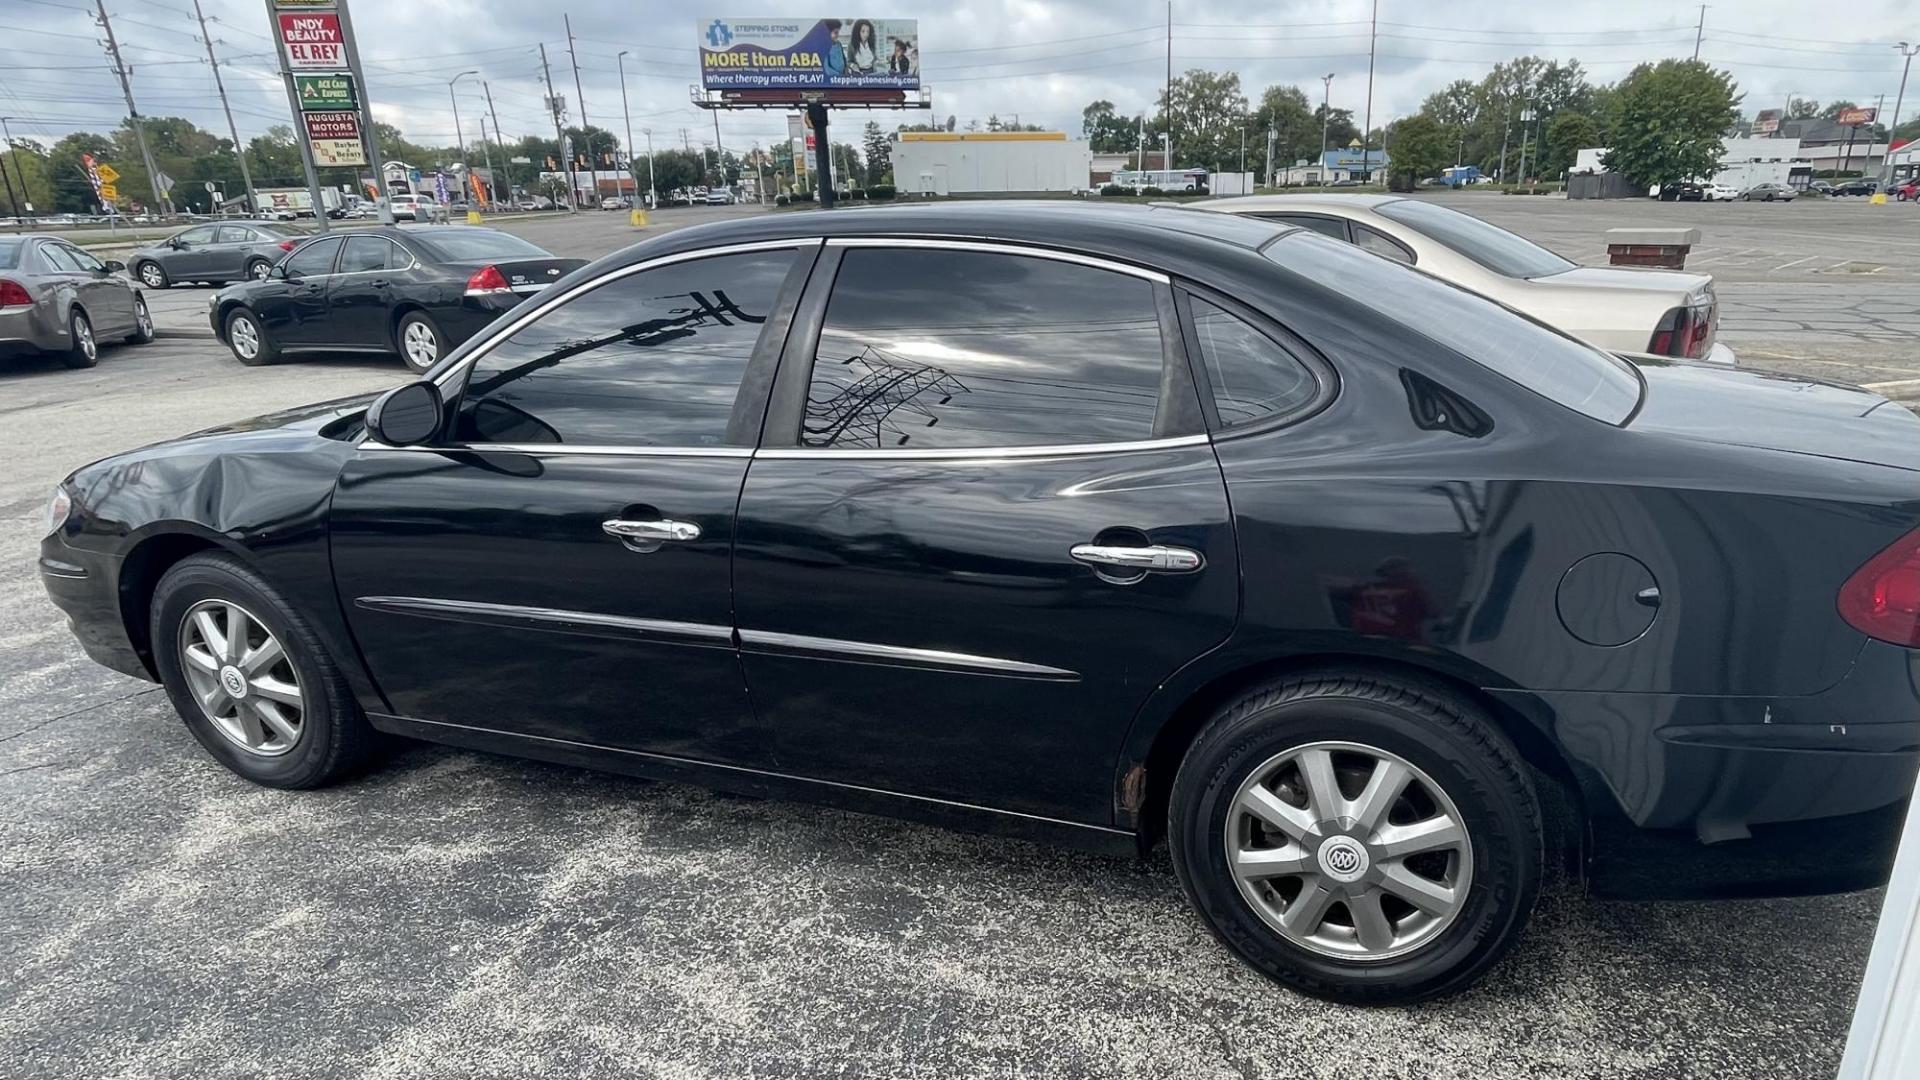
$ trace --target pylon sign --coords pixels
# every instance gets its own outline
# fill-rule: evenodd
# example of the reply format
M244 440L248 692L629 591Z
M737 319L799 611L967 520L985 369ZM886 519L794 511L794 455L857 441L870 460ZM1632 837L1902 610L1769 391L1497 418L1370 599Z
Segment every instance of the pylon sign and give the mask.
M289 69L339 70L347 68L346 50L338 13L333 10L314 9L305 11L276 12L277 36Z
M321 75L298 75L294 77L302 111L314 111L351 110L357 108L358 102L352 75L342 73Z

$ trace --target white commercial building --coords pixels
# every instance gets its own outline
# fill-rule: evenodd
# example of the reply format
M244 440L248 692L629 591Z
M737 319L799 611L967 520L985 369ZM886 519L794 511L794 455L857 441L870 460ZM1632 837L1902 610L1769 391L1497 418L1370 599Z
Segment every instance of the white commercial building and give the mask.
M1017 192L1082 191L1090 188L1093 157L1089 141L1069 139L1064 132L902 132L894 134L890 154L897 189L904 193L939 195L984 192Z
M1815 166L1797 139L1740 137L1724 139L1717 172L1703 180L1732 187L1743 191L1761 183L1788 185L1797 177L1805 184ZM1585 148L1577 151L1573 174L1602 173L1608 171L1602 162L1609 148ZM1815 152L1829 148L1811 148Z

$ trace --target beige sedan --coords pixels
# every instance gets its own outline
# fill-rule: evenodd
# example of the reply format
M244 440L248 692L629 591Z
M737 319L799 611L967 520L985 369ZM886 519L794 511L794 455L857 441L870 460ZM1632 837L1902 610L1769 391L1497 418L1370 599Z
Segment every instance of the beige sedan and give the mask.
M1679 271L1578 265L1518 235L1432 201L1386 194L1247 196L1184 204L1197 209L1254 216L1315 230L1423 271L1497 301L1608 351L1686 359L1729 366L1736 364L1732 350L1716 342L1718 307L1711 275Z

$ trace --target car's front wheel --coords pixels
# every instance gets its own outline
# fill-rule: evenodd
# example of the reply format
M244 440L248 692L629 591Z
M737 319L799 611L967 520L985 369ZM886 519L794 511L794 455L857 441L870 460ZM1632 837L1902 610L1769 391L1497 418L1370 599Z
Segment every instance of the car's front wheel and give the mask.
M137 270L137 276L143 285L152 289L159 290L168 288L171 282L165 270L157 262L145 261L140 264Z
M225 325L227 342L233 355L245 366L258 366L268 364L277 358L278 350L255 315L244 308L238 308L229 314Z
M1515 944L1537 897L1543 862L1541 812L1518 752L1482 711L1444 686L1410 678L1329 672L1286 678L1251 691L1218 711L1189 748L1174 783L1168 828L1174 865L1190 899L1214 933L1252 966L1284 985L1315 996L1353 1004L1407 1003L1452 992L1479 978Z
M207 553L183 559L163 576L152 598L150 631L156 665L174 706L193 735L213 756L237 774L264 786L309 789L334 782L357 768L373 751L376 737L314 630L269 583L231 555Z

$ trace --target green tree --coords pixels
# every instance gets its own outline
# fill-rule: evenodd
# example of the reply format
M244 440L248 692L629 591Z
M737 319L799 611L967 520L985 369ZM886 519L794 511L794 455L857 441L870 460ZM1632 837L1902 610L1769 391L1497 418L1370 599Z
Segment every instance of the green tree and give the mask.
M676 189L692 187L700 183L705 171L705 163L702 157L683 150L662 150L654 155L657 189L663 197Z
M1259 148L1259 160L1264 163L1265 139L1270 130L1274 136L1274 164L1276 169L1285 167L1300 159L1317 156L1320 133L1318 121L1303 90L1296 86L1271 86L1263 91L1252 118L1250 136Z
M1402 191L1412 190L1418 180L1434 176L1451 163L1454 156L1454 147L1446 129L1431 116L1416 114L1397 121L1386 129L1384 142L1390 149L1388 160L1388 181L1390 189Z
M1095 153L1122 153L1136 148L1139 135L1139 118L1120 116L1111 101L1102 99L1090 103L1082 112L1082 132Z
M1786 112L1786 118L1797 120L1811 119L1821 115L1821 106L1816 100L1803 98L1790 97Z
M295 186L304 183L304 172L300 154L291 126L280 124L269 128L266 133L249 140L247 151L250 165L256 185L263 187Z
M1165 132L1170 122L1177 163L1220 171L1237 170L1241 132L1249 110L1238 73L1191 69L1161 92L1156 127Z
M1318 159L1320 131L1324 120L1325 128L1325 145L1328 150L1342 149L1359 140L1360 134L1358 127L1354 124L1351 109L1315 107L1312 120L1314 135L1311 153L1303 156Z
M13 199L7 206L8 215L51 212L55 204L54 190L50 177L48 155L44 148L32 140L16 139L10 151L0 152L0 163L4 164ZM0 186L0 195L4 195L6 188Z
M1545 129L1538 173L1546 178L1558 178L1574 166L1579 149L1599 147L1601 134L1599 124L1590 116L1582 112L1565 111L1554 117Z
M1610 150L1604 164L1638 186L1649 188L1715 173L1724 144L1722 135L1738 120L1740 96L1730 74L1694 60L1663 60L1657 64L1639 64L1616 88L1612 103Z
M98 212L99 200L95 197L83 164L83 155L92 154L97 163L111 164L121 175L117 185L121 191L121 208L144 207L152 201L146 172L137 153L123 156L114 140L98 133L76 132L57 141L47 154L47 167L52 195L51 212L76 213Z
M892 142L877 122L869 121L863 129L863 146L865 161L865 182L868 186L884 183L891 172L890 150Z

